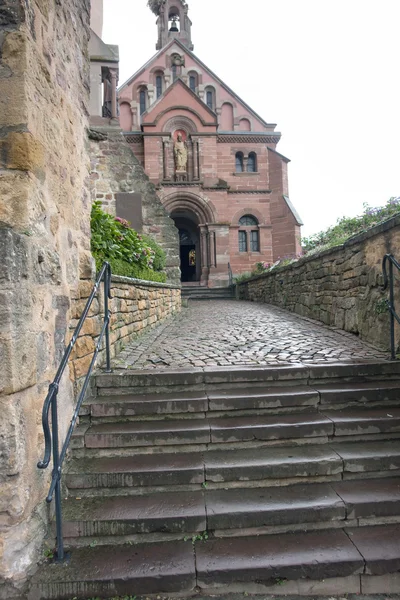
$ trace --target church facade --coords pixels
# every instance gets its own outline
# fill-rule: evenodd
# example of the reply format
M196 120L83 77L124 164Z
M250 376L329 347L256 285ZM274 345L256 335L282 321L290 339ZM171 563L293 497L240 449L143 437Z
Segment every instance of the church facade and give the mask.
M287 167L289 160L276 150L281 134L276 131L276 125L264 121L194 54L187 4L182 0L165 0L157 3L158 29L157 53L119 89L118 97L120 125L126 140L151 181L156 186L160 199L179 231L182 284L215 287L228 285L230 268L234 275L250 271L257 262L272 263L280 257L296 255L300 250L300 220L289 198Z

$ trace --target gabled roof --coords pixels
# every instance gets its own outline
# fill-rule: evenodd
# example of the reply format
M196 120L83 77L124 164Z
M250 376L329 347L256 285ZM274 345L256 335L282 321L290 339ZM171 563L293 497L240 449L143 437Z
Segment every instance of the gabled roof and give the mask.
M142 127L154 125L163 115L172 110L179 109L194 113L203 125L208 126L217 126L217 116L179 77L172 85L168 87L160 97L142 116ZM172 105L168 96L174 95L176 88L180 88L179 105ZM196 112L185 103L185 95L194 100L199 108ZM154 114L153 122L151 119Z
M276 126L276 124L268 123L261 117L245 102L211 70L192 52L177 39L172 39L169 43L160 50L123 84L119 87L118 91L122 91L125 87L129 85L157 59L173 45L177 45L181 48L183 52L187 54L205 70L230 94L240 103L257 119L263 123L267 127Z
M111 45L105 44L97 34L91 29L90 35L89 48L90 60L94 61L109 62L119 62L119 47L116 45Z

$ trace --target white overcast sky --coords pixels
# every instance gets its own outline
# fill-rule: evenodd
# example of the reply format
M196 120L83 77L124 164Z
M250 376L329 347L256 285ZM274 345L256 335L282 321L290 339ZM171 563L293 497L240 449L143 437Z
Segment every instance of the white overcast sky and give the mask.
M268 122L275 123L283 138L276 149L291 159L289 170L290 197L304 221L303 235L309 235L333 224L343 215L358 215L362 210L364 201L373 206L383 205L391 196L400 196L400 0L223 0L189 0L189 15L193 23L192 38L195 46L194 53L247 103ZM104 42L120 46L120 84L124 82L154 54L157 35L154 16L148 8L146 0L104 0Z

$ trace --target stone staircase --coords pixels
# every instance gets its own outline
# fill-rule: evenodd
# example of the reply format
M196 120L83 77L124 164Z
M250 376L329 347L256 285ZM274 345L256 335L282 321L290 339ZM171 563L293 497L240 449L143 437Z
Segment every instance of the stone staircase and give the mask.
M199 286L182 286L182 299L209 300L224 300L235 299L235 290L233 286L227 287L208 288Z
M98 374L95 379L95 394L84 406L79 427L74 436L71 461L65 478L64 535L72 555L68 565L50 565L39 572L31 586L30 600L85 598L177 593L196 594L234 593L303 594L388 593L400 590L400 368L398 363L267 367L227 369L218 368Z

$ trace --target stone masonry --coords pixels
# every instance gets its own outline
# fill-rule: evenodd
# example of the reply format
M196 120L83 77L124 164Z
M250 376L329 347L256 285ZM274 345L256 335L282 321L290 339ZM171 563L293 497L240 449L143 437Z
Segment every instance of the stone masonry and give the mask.
M353 237L340 246L322 252L317 255L307 256L294 263L254 278L237 286L239 299L269 303L360 336L364 340L384 349L389 349L389 315L385 305L388 294L382 292L382 260L385 254L392 253L399 258L398 253L400 246L400 217L396 216L362 234ZM396 295L397 308L400 309L400 299L397 284ZM399 341L399 332L397 327L397 341Z
M0 461L0 599L19 597L25 581L36 562L47 525L47 509L44 498L50 474L35 467L43 452L41 412L48 385L55 375L67 333L71 306L78 294L79 279L92 278L92 260L90 252L90 224L89 159L85 142L85 130L88 124L89 64L87 51L89 36L89 0L31 0L5 0L0 7L0 260L2 267L0 277ZM67 373L59 392L60 426L62 432L72 413L73 391Z
M180 287L154 282L146 282L113 275L111 289L112 299L109 304L111 312L110 337L111 358L113 358L135 338L181 310L181 298ZM96 300L92 306L92 310L82 329L82 335L79 337L71 358L73 367L70 374L77 380L87 374L97 339L102 327L104 312L103 308ZM81 299L75 306L75 312L72 316L77 318L71 321L71 330L75 327L82 312L87 298L91 291L91 286L81 286ZM105 359L105 352L101 351L98 363L103 364Z
M123 137L120 129L116 127L98 128L90 133L91 181L91 192L93 201L100 200L105 210L111 214L116 214L116 202L115 195L120 192L139 193L142 198L143 233L151 235L160 245L166 253L167 257L166 269L169 282L176 283L180 282L178 233L173 221L169 216L157 195L154 185L149 180L140 164Z

